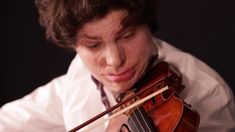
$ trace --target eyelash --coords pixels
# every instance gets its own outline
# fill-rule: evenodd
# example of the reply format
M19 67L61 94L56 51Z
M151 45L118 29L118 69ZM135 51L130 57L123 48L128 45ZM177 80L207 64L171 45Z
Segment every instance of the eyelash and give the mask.
M94 49L99 47L101 43L99 42L96 42L89 44L86 46L90 49Z
M129 38L133 36L134 35L134 31L128 31L126 32L122 35L121 35L119 39L122 40L128 39Z

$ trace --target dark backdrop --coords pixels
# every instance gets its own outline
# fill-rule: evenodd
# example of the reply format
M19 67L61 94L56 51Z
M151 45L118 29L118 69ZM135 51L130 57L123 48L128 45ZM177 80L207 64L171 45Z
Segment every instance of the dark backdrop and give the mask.
M1 71L0 96L0 106L5 103L19 98L29 93L36 88L46 83L55 77L56 77L65 73L71 60L75 54L68 50L62 49L46 41L44 35L44 30L38 25L37 12L35 8L33 0L8 0L0 2L0 26L1 60L0 67ZM235 53L233 46L235 43L234 37L235 33L235 12L234 8L235 2L227 0L160 0L158 12L159 24L159 30L157 34L159 37L173 44L179 48L192 54L204 61L218 72L229 84L233 89L235 91L233 79L235 63L234 62Z

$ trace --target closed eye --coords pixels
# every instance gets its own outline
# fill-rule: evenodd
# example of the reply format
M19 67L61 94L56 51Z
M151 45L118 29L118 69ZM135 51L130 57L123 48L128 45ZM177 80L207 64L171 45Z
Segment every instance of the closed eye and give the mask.
M89 42L85 44L86 47L90 49L94 49L100 47L101 46L101 42Z
M79 41L79 45L83 46L83 47L92 50L90 49L95 49L99 48L102 44L102 42L97 40L87 39L80 39Z
M118 41L122 40L120 41L125 40L126 40L132 37L133 35L134 37L135 32L134 28L129 28L131 29L128 29L121 33L119 37L117 39Z
M133 31L129 31L127 32L120 38L124 39L128 38L134 34L134 32Z

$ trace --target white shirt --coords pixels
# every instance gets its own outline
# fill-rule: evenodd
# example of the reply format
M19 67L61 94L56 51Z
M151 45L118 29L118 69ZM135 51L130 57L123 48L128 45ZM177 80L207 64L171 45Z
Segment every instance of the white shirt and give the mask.
M59 132L68 131L105 110L105 108L101 101L100 91L99 91L94 83L91 79L91 74L82 63L78 55L77 55L72 62L67 73L64 75L56 78L47 84L38 88L30 94L18 100L5 104L0 110L0 132L13 132L17 131L22 132ZM193 56L180 50L165 42L157 39L155 44L158 48L158 53L160 61L166 61L178 69L181 73L183 77L183 84L186 86L181 95L184 100L200 113L200 122L198 132L222 132L235 131L235 109L234 98L231 90L222 78L213 70L204 63ZM92 130L93 132L104 132L107 125L106 123ZM112 105L116 103L111 93L106 89L106 93Z

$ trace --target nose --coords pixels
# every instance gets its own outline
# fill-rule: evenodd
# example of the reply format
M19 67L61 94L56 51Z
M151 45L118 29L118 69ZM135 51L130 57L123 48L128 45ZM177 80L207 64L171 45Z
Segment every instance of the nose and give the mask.
M108 66L117 67L119 67L124 64L125 60L126 59L124 50L120 45L116 44L109 44L111 45L107 47L106 62Z

